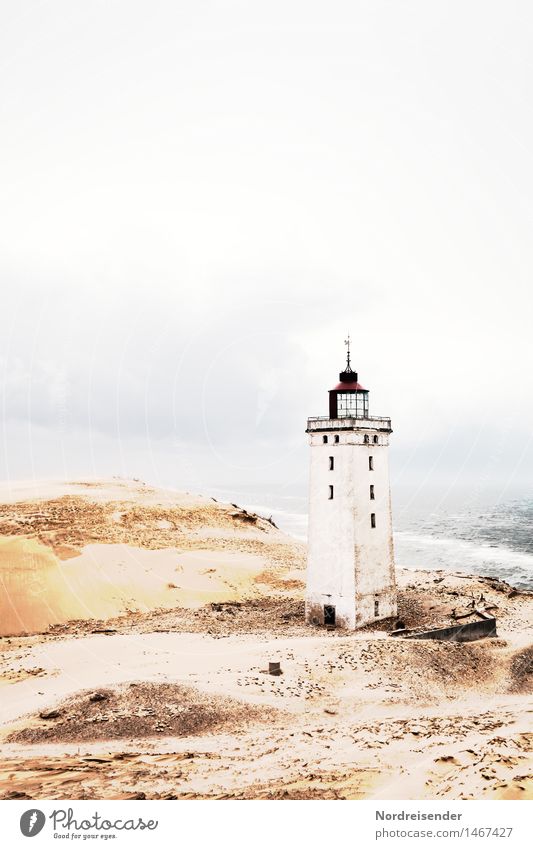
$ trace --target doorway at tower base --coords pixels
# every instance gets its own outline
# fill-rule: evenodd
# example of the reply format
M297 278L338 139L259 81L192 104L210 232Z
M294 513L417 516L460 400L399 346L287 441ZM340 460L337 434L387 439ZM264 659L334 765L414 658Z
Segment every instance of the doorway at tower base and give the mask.
M392 588L376 593L346 597L328 594L312 594L307 596L305 606L305 619L308 624L348 630L356 630L370 624L397 617L397 608L396 589Z

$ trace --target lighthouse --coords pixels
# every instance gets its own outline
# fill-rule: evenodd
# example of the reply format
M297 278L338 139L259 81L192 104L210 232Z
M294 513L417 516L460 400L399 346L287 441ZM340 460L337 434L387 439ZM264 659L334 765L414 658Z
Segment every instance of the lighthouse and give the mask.
M369 391L358 382L358 375L350 366L350 340L348 336L346 368L339 374L339 383L329 391L329 415L309 418L307 424L310 448L309 524L306 599L306 621L313 624L354 630L367 624L397 615L388 452L391 424L390 418L371 416L369 412Z

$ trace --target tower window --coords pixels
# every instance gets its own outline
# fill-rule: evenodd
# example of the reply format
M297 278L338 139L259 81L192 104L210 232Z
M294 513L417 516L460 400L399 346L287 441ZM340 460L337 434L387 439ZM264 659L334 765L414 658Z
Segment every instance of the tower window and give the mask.
M337 414L337 418L366 418L368 415L368 392L357 390L356 391L340 392L336 392Z
M378 442L378 435L374 435L373 440L373 441L376 445Z
M374 617L377 617L379 614L379 600L376 599L374 602Z
M376 527L376 515L375 513L371 513L371 527L374 528Z
M332 500L334 496L334 489L333 485L329 485L329 497L328 495L329 500Z
M329 458L329 470L334 470L334 458L335 457L331 456Z
M371 472L374 468L373 461L373 457L371 456L369 456L369 469Z
M365 434L364 437L364 443L367 444L369 443L369 438L368 434Z
M337 433L334 437L334 441L335 443L339 443L339 436Z
M328 437L327 435L323 435L323 443L328 443Z
M374 486L375 485L370 485L370 500L374 500L375 499Z

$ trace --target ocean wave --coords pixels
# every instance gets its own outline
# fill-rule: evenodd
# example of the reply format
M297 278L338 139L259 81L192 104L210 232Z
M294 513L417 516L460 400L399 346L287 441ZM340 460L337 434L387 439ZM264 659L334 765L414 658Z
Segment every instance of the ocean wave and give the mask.
M489 575L503 579L517 588L533 590L533 555L505 547L446 537L437 537L409 532L397 531L394 536L396 559L399 564L434 569L442 569L477 574Z

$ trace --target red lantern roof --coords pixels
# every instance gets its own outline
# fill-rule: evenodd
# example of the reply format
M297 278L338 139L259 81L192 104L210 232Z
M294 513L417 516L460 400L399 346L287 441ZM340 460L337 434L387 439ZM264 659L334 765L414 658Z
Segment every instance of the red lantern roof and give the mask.
M362 385L357 382L339 382L331 391L347 392L360 391L368 392Z

